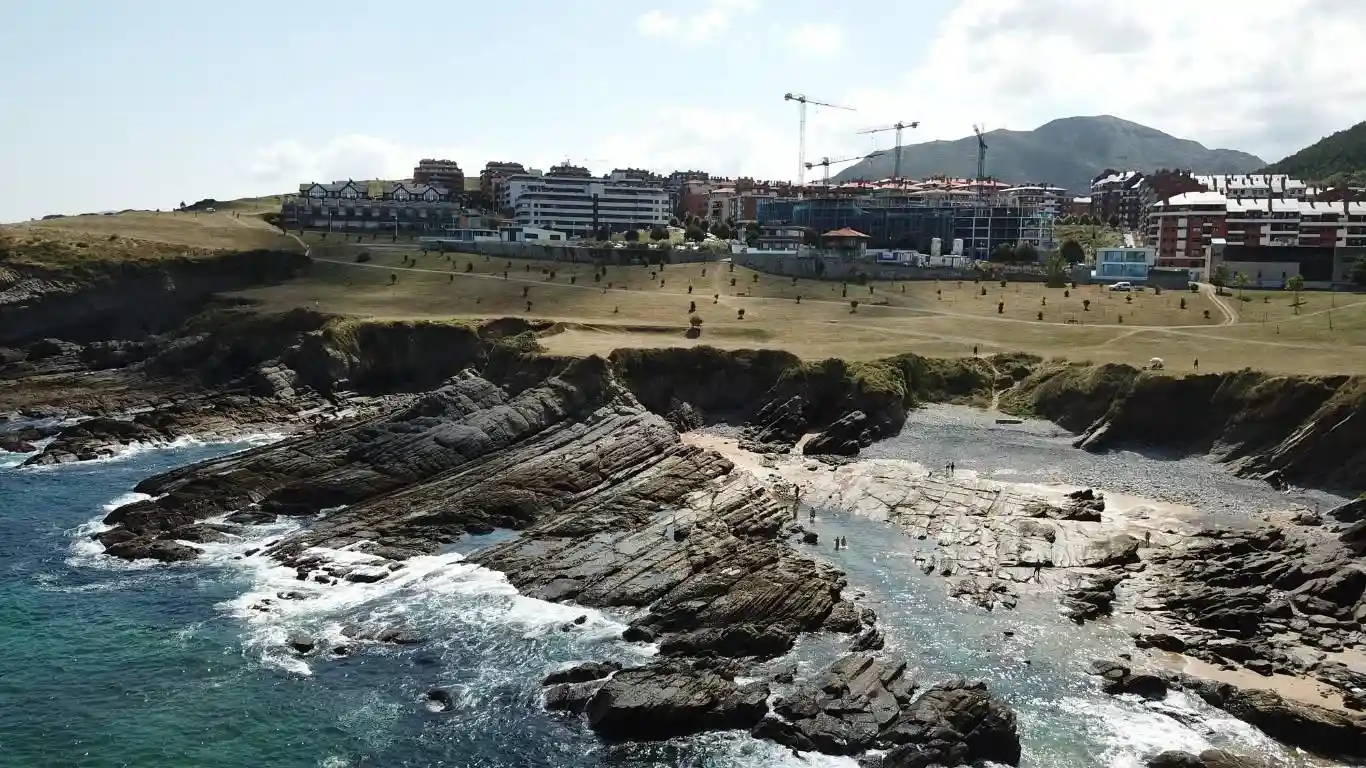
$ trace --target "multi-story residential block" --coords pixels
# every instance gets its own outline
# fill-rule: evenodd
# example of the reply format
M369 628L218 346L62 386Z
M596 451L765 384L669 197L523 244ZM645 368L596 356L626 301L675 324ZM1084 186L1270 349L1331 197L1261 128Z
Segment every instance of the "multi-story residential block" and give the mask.
M1156 249L1156 265L1160 267L1183 269L1202 275L1207 268L1209 249L1216 238L1226 238L1227 198L1216 192L1187 192L1150 206L1146 236L1148 243Z
M412 182L368 181L349 180L330 184L314 183L301 184L297 195L286 196L282 202L281 221L288 228L304 228L333 230L413 232L436 230L456 225L462 212L459 195L452 196L446 188Z
M412 178L415 183L431 185L444 188L454 195L458 196L464 193L465 175L456 161L440 159L422 159L414 169Z
M1260 198L1278 198L1305 199L1311 190L1304 182L1282 174L1227 174L1223 175L1196 175L1191 177L1206 190L1220 193L1231 199Z
M485 199L496 205L504 198L505 194L506 181L509 176L527 174L528 170L519 162L489 161L480 174L480 191Z
M1119 226L1129 229L1137 229L1140 224L1142 206L1140 196L1140 187L1144 177L1140 172L1129 170L1121 171L1107 170L1093 180L1090 193L1090 213L1104 222L1116 220Z
M1341 201L1332 203L1278 198L1229 198L1221 192L1187 192L1154 205L1149 213L1147 239L1157 247L1157 266L1204 270L1212 247L1217 243L1225 244L1229 252L1240 254L1241 262L1255 263L1275 252L1278 264L1294 260L1296 254L1309 258L1310 251L1316 248L1315 265L1327 258L1321 252L1366 247L1366 203ZM1306 279L1330 280L1335 269L1328 258L1326 266L1305 266ZM1287 271L1276 265L1276 275Z
M503 203L513 214L518 224L580 234L586 234L604 226L614 230L639 229L666 224L670 214L668 198L661 185L628 180L620 181L581 176L574 173L556 173L554 169L544 176L516 175L508 178Z

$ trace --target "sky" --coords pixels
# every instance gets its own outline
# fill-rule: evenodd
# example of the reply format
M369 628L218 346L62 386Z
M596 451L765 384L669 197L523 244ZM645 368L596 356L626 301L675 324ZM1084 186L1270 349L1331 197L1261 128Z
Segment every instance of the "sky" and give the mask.
M1366 3L1353 0L863 0L853 3L806 0L537 0L284 3L249 0L211 4L148 0L0 0L0 221L121 208L166 208L207 197L223 199L296 190L302 181L407 177L420 157L450 158L472 176L489 160L512 160L543 169L567 159L602 174L613 168L688 169L769 179L797 176L798 107L782 98L788 91L855 109L808 108L807 159L852 157L893 146L892 133L860 134L859 130L902 121L920 121L905 143L970 136L973 124L1026 131L1059 116L1112 114L1214 147L1235 148L1275 160L1364 118L1366 80L1357 57L1366 47Z

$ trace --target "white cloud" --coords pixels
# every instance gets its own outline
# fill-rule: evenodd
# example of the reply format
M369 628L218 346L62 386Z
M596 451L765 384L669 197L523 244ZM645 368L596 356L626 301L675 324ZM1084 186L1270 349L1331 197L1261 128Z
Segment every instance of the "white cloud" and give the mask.
M757 8L758 0L708 0L695 11L688 13L670 13L657 9L649 10L637 18L635 25L638 32L646 36L671 38L691 42L706 42L727 29L736 17L752 12Z
M843 51L845 44L845 34L843 28L838 25L830 23L807 23L799 26L790 33L787 40L790 46L805 55L815 57L835 57Z
M1212 146L1243 149L1273 160L1361 119L1360 106L1366 99L1366 83L1355 60L1341 52L1366 49L1366 3L1339 3L1328 0L1210 0L1183 4L1178 12L1154 12L1153 6L1080 0L962 0L940 25L920 65L894 86L859 90L845 97L877 120L922 119L914 140L968 136L973 122L983 122L990 128L1031 129L1051 119L1073 115L1112 114Z
M418 147L405 145L385 138L358 134L341 136L318 144L308 144L292 139L281 140L257 151L247 166L253 182L268 183L278 190L296 189L299 183L314 181L326 182L349 179L396 179L409 178L418 160L427 157L456 159L467 174L477 174L483 165L472 166L474 157L492 157L490 153L455 147Z

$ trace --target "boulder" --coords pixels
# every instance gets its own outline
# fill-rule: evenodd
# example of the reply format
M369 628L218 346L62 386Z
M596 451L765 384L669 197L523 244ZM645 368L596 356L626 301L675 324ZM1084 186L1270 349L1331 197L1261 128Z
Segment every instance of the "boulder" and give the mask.
M1253 756L1238 754L1222 749L1209 749L1200 753L1199 757L1204 768L1270 768L1269 764L1263 759Z
M837 603L826 618L822 625L822 630L848 634L862 630L863 624L858 606L848 600L842 600Z
M585 710L590 725L601 737L610 741L637 740L662 740L704 731L753 727L767 712L768 685L762 682L738 685L704 666L675 662L664 662L654 665L622 670L605 682L587 703Z
M566 682L547 686L544 691L544 706L547 711L560 711L581 714L585 711L588 703L604 684L605 680L589 680L574 682Z
M449 711L453 709L455 705L452 695L448 690L438 688L434 688L427 691L423 697L429 709L433 711Z
M301 655L307 654L314 650L316 646L316 641L310 636L300 633L293 633L286 639L286 645Z
M1186 752L1178 751L1165 751L1149 758L1145 763L1145 768L1206 768L1205 764L1200 757Z
M136 537L128 540L106 545L105 554L129 560L152 559L164 562L178 562L196 559L199 551L193 547L170 540Z
M1095 660L1089 666L1089 673L1103 678L1102 689L1107 693L1115 695L1122 694L1133 694L1152 700L1165 698L1168 688L1167 680L1158 675L1132 672L1129 667L1117 662L1105 660Z
M549 673L542 681L544 686L566 683L576 683L602 679L607 677L621 669L621 665L616 662L586 662L568 668Z
M860 410L856 410L842 416L830 425L827 429L813 437L804 444L802 450L805 455L819 455L823 454L843 456L854 456L864 447L872 443L873 437L870 431L870 423L866 414Z
M37 450L35 446L17 436L11 435L0 435L0 452L21 453L31 453Z
M779 625L757 625L745 623L721 628L709 628L688 632L665 635L660 642L660 654L667 656L713 654L728 657L746 657L773 658L782 655L792 648L796 638L791 632Z
M919 697L883 736L882 742L893 745L883 758L883 768L925 768L929 766L953 766L989 761L1017 766L1022 755L1015 713L988 692L983 681L970 682L959 679L938 684Z
M891 727L909 701L916 684L904 661L887 660L870 653L854 653L838 659L811 683L802 687L790 697L775 704L773 717L768 718L755 729L755 735L801 750L816 750L827 754L844 755L858 754L874 746L883 731Z

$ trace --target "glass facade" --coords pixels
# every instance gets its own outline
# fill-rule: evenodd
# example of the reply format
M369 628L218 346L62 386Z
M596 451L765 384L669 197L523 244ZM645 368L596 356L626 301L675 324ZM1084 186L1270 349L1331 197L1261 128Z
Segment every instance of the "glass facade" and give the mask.
M1152 253L1147 249L1102 248L1096 251L1096 276L1105 279L1137 281L1143 281L1147 279Z

